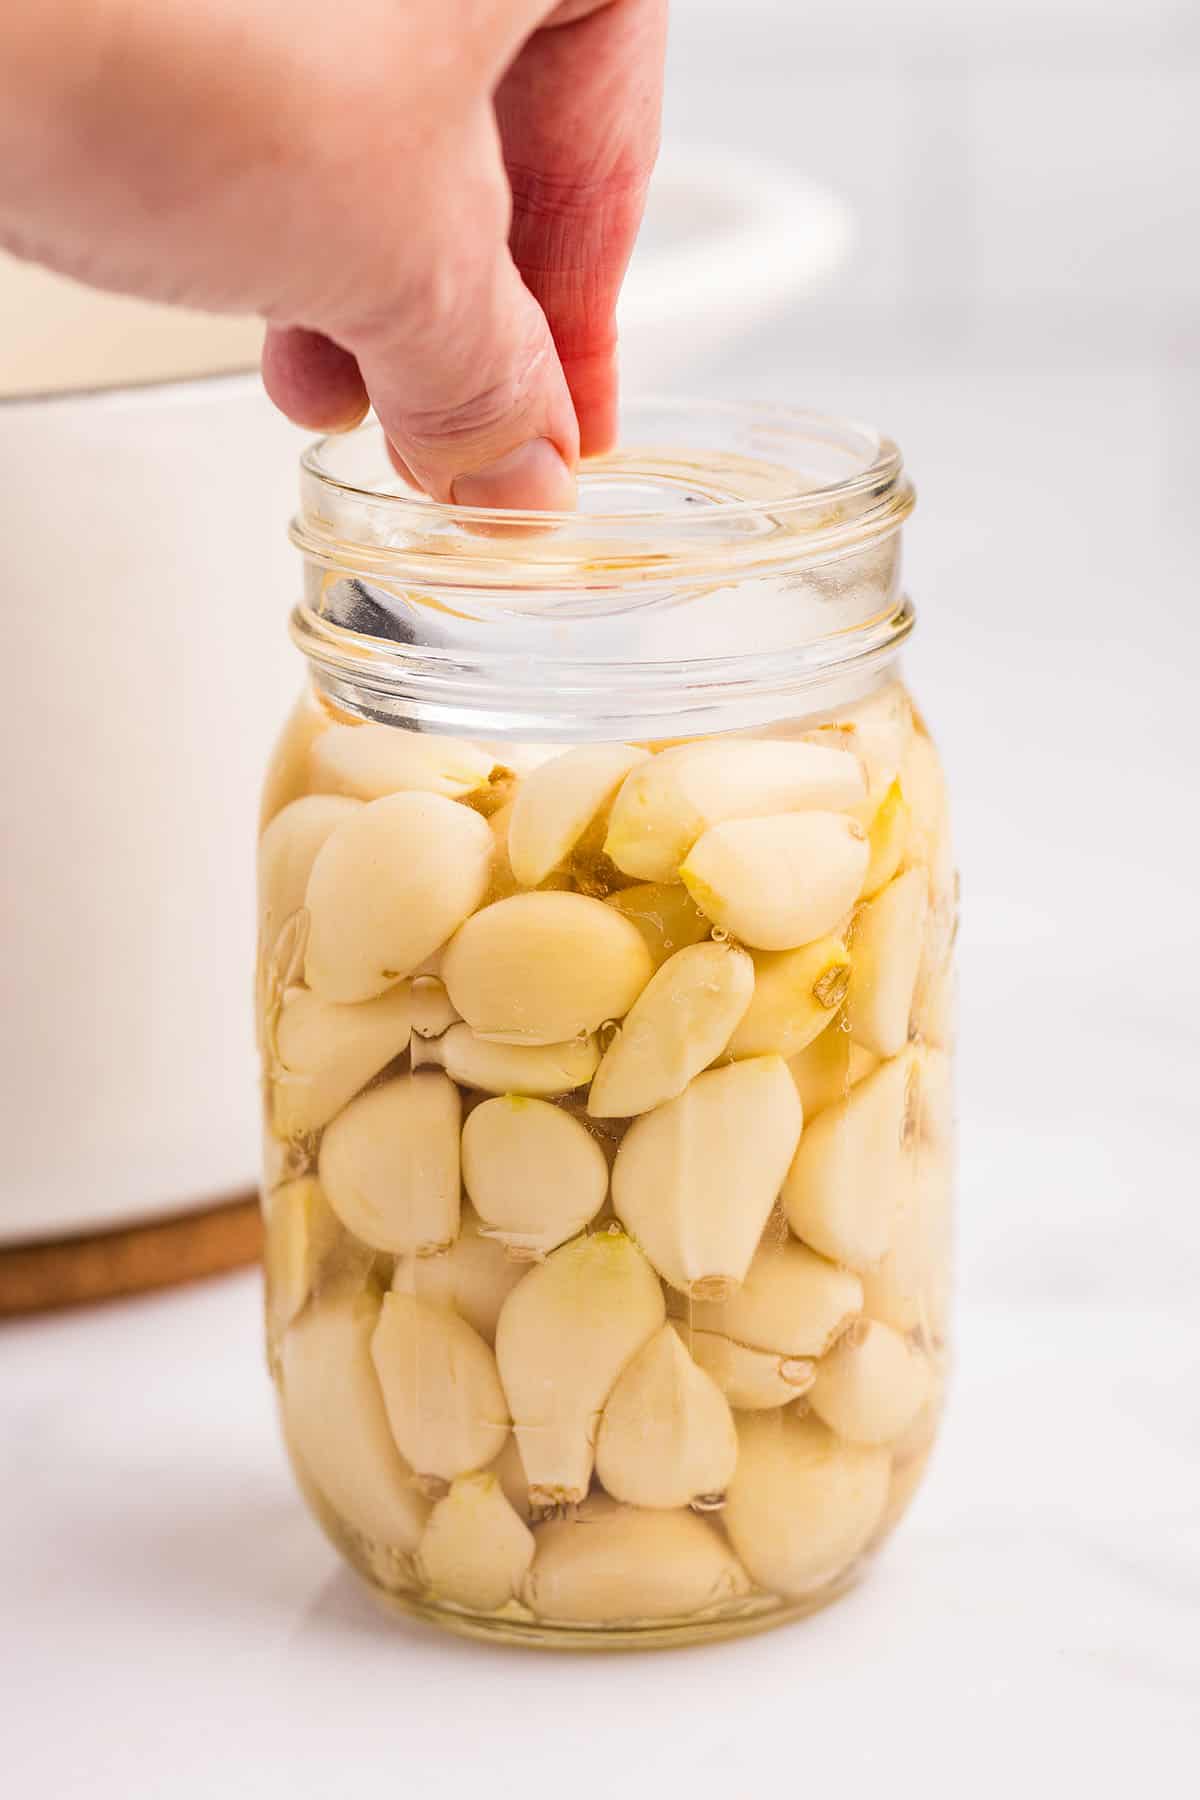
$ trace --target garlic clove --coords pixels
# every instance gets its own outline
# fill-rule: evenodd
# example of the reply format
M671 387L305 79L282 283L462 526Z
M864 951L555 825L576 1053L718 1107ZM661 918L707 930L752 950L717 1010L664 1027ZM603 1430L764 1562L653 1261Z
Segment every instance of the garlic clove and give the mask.
M655 1508L681 1508L703 1498L723 1495L737 1459L737 1437L730 1406L716 1383L694 1362L675 1330L665 1324L624 1368L605 1406L596 1441L596 1474L612 1497L634 1505Z
M353 1100L327 1127L319 1149L318 1170L328 1201L349 1231L374 1248L398 1254L429 1254L447 1246L458 1232L460 1193L459 1140L462 1102L453 1083L442 1072L424 1071L398 1076Z
M372 998L408 975L457 929L483 898L491 863L492 839L486 821L469 808L430 792L403 792L365 804L334 831L317 854L309 879L305 899L310 919L305 969L307 983L322 999L349 1003Z
M459 1232L449 1247L433 1255L406 1255L396 1259L391 1288L457 1312L491 1346L494 1342L499 1313L510 1292L525 1273L525 1265L508 1256L503 1245L482 1232L478 1217L469 1205L462 1206Z
M862 1309L862 1283L856 1275L823 1258L791 1238L780 1244L764 1242L757 1251L743 1284L722 1300L692 1302L689 1321L698 1330L719 1333L743 1345L788 1358L820 1357Z
M608 1187L608 1164L602 1148L579 1120L545 1100L509 1094L483 1101L468 1116L462 1134L463 1181L488 1235L514 1253L540 1257L582 1230L604 1203Z
M639 764L625 779L614 802L604 849L621 871L646 881L667 882L677 879L681 864L704 833L724 821L746 820L803 810L840 811L862 803L867 792L857 761L840 749L798 742L728 738L681 744Z
M599 1416L623 1368L664 1321L665 1309L661 1287L641 1251L622 1231L606 1230L571 1240L530 1271L506 1300L497 1328L496 1355L534 1505L576 1503L585 1496L593 1469L595 1436Z
M496 1612L517 1595L533 1560L535 1545L532 1533L514 1511L494 1473L483 1472L457 1477L446 1495L435 1504L416 1551L416 1566L419 1577L438 1599L477 1612Z
M754 988L751 1003L728 1044L729 1053L736 1058L775 1053L788 1059L800 1053L829 1026L845 997L850 980L851 962L844 942L836 936L827 936L791 951L754 953Z
M485 785L497 761L492 752L474 743L382 723L334 724L315 742L310 753L311 784L315 792L349 796L369 802L402 791L427 791L455 800Z
M454 1006L477 1034L502 1043L537 1046L562 1043L595 1031L602 1022L624 1016L653 972L648 951L637 928L599 900L572 892L540 892L515 895L484 908L462 925L443 957L443 977Z
M261 795L258 823L260 834L287 805L307 794L310 786L309 763L311 747L331 724L329 713L317 702L311 689L306 688L291 710L270 757Z
M274 1339L299 1315L311 1295L321 1266L337 1241L341 1229L315 1177L303 1176L283 1184L264 1196L264 1259L269 1329Z
M595 1035L564 1043L541 1046L503 1044L476 1036L467 1024L451 1026L439 1039L424 1046L422 1055L439 1064L457 1083L489 1093L549 1098L570 1094L589 1082L599 1064L601 1052Z
M882 800L871 822L868 834L870 861L864 878L860 898L871 899L891 882L901 867L909 845L912 827L911 813L898 781L894 781Z
M952 964L947 962L918 981L912 1016L912 1032L923 1043L934 1048L949 1051L954 1047L956 1030L957 986L956 973Z
M662 965L638 997L605 1052L591 1086L587 1110L594 1118L625 1117L641 1114L682 1093L688 1082L721 1055L754 993L754 967L748 954L730 945L708 941L681 950Z
M730 1406L739 1410L760 1410L777 1408L803 1396L811 1387L818 1366L812 1359L783 1356L776 1352L754 1349L716 1332L691 1328L683 1317L670 1322L699 1367L712 1377Z
M917 1079L912 1051L882 1064L852 1089L847 1099L829 1107L808 1124L782 1189L783 1207L791 1230L812 1248L858 1272L877 1266L892 1242L896 1219L913 1183Z
M864 1308L868 1316L905 1334L919 1331L929 1343L944 1337L951 1285L953 1170L952 1158L921 1148L917 1153L911 1185L901 1201L889 1249L876 1268L863 1273Z
M855 757L865 778L866 800L854 813L866 825L875 815L900 770L914 734L913 707L901 682L891 682L864 699L853 703L828 720L803 732L805 741L837 747Z
M275 1134L284 1139L318 1132L384 1067L407 1049L411 1035L412 996L406 981L375 999L350 1006L326 1002L304 988L286 990L274 1028L274 1054L270 1085L271 1113Z
M699 908L738 940L755 949L784 950L801 946L836 930L859 892L870 856L863 826L841 813L814 811L730 821L711 828L696 842L679 872Z
M886 1506L869 1548L884 1541L899 1524L907 1513L924 1479L931 1453L927 1451L898 1464L894 1458Z
M385 1296L371 1343L371 1353L382 1392L390 1430L399 1449L420 1480L446 1480L483 1467L498 1455L510 1430L508 1412L491 1348L457 1313L409 1294L392 1291Z
M790 1413L746 1413L739 1420L739 1458L722 1516L731 1544L751 1577L765 1588L788 1598L801 1598L850 1568L878 1528L887 1500L892 1460L885 1449L841 1443L820 1421Z
M917 1048L916 1056L918 1072L918 1127L922 1141L936 1149L952 1149L955 1139L955 1101L953 1060L944 1050L922 1047Z
M308 881L317 855L336 828L361 811L361 802L327 795L316 795L294 800L274 816L263 832L258 845L258 937L261 954L270 955L285 924L304 907Z
M890 1445L907 1429L925 1402L931 1381L927 1359L897 1332L881 1322L864 1319L854 1324L821 1360L808 1400L813 1412L846 1442L869 1445Z
M744 1278L800 1137L803 1113L786 1064L776 1056L736 1062L698 1075L680 1095L634 1121L618 1149L612 1175L613 1207L665 1280L684 1293L718 1295Z
M508 835L509 858L515 878L522 887L534 888L566 860L598 813L605 808L630 770L646 758L646 751L622 744L591 744L578 746L541 764L520 783L514 801Z
M921 731L913 734L900 766L899 782L911 815L911 858L929 872L932 898L953 886L953 869L950 846L948 793L944 774L937 751L929 737Z
M430 1511L392 1437L371 1357L371 1341L379 1316L379 1301L363 1291L310 1307L290 1326L281 1349L281 1401L286 1439L312 1484L339 1517L370 1540L404 1553L414 1550Z
M912 869L894 879L872 900L865 903L855 916L851 936L852 970L846 1008L852 1039L880 1058L897 1057L908 1041L910 1019L924 939L927 906L925 876L918 870Z
M690 1617L746 1596L750 1590L748 1578L717 1531L691 1511L662 1511L632 1508L600 1495L589 1498L572 1517L548 1520L535 1529L535 1560L521 1592L524 1602L537 1617L560 1623L606 1625Z

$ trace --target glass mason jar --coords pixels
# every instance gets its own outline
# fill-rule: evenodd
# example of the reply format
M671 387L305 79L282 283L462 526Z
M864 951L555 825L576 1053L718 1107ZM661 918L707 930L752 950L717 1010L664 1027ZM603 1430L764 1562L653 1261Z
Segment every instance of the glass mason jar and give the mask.
M371 425L306 454L294 539L305 557L305 594L291 621L309 676L269 770L262 815L257 1003L264 1072L269 1353L295 1473L322 1525L357 1570L402 1609L471 1633L545 1644L667 1644L740 1633L813 1611L853 1582L905 1510L927 1463L945 1390L953 1148L950 1066L955 888L942 769L896 666L914 614L900 587L900 528L914 500L894 445L868 430L784 410L661 407L626 414L626 449L586 469L576 515L491 514L436 505L402 487Z

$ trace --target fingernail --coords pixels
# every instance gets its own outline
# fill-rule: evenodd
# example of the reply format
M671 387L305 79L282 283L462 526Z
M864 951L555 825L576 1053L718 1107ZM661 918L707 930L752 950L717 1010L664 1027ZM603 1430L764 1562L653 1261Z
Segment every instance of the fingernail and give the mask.
M494 461L457 477L451 486L452 500L458 505L485 508L513 508L535 510L572 510L576 502L575 481L556 447L548 439L538 438L529 441Z

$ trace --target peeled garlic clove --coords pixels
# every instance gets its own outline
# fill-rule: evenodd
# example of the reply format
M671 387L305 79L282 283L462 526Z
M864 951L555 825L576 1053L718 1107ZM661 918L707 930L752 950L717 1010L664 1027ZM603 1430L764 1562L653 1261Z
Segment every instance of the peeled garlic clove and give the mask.
M258 822L260 834L281 810L309 791L309 759L312 746L330 724L330 716L316 701L310 688L305 690L291 711L270 758L262 792Z
M905 1431L922 1407L929 1389L930 1375L927 1359L894 1330L881 1322L864 1319L853 1325L820 1362L808 1402L813 1412L847 1442L868 1445L889 1445Z
M596 1439L596 1474L611 1496L634 1505L656 1508L684 1507L699 1499L723 1495L737 1457L737 1436L729 1405L716 1383L694 1362L675 1330L665 1324L624 1369L606 1403Z
M599 1415L622 1369L662 1324L666 1313L661 1287L643 1254L623 1232L608 1230L570 1240L527 1274L505 1302L497 1330L496 1355L533 1501L537 1505L579 1502L587 1492L593 1466L595 1434Z
M533 1535L511 1507L494 1473L481 1472L456 1478L446 1495L435 1504L416 1552L416 1568L421 1579L438 1599L478 1612L493 1612L505 1606L518 1592L532 1562L535 1546Z
M864 1309L868 1316L904 1334L919 1331L928 1343L944 1336L951 1287L953 1166L950 1156L918 1148L911 1183L900 1204L889 1249L876 1268L863 1272Z
M753 819L803 810L839 811L863 802L866 787L856 760L840 749L782 740L724 739L682 744L639 764L626 778L614 802L604 849L621 871L648 881L667 882L676 879L681 863L704 833L724 821Z
M369 802L402 791L428 791L454 800L485 785L498 759L479 745L452 738L369 721L360 725L333 725L314 743L310 756L312 787L319 792L347 795Z
M641 935L631 923L599 900L575 893L541 892L515 895L484 908L465 923L445 951L442 974L454 1006L477 1034L521 1046L558 1044L592 1032L604 1021L623 1017L649 979L653 968Z
M409 974L443 942L481 902L488 881L492 841L486 822L469 808L432 793L405 792L368 803L333 832L316 857L305 893L310 922L305 968L307 984L325 1000L347 1002L370 999Z
M911 859L928 870L931 896L935 903L953 890L954 875L949 823L948 793L943 769L935 745L922 731L912 737L899 770L900 785L911 813Z
M324 795L296 799L275 815L262 834L258 849L258 932L261 949L268 955L276 943L281 927L304 906L307 885L316 857L335 829L362 810L359 801Z
M594 1074L602 1055L595 1035L565 1043L539 1046L505 1044L478 1037L467 1024L453 1025L441 1038L425 1046L425 1055L440 1064L454 1080L467 1087L501 1095L508 1093L547 1098L565 1095L587 1084Z
M915 868L895 878L875 898L863 905L855 916L851 942L853 965L846 1011L853 1039L871 1052L884 1058L897 1056L908 1041L909 1024L923 944L927 903L924 876Z
M533 1516L533 1508L529 1492L529 1485L515 1436L511 1432L499 1455L490 1466L491 1473L495 1475L510 1506L521 1519L529 1523Z
M775 1053L787 1058L797 1055L829 1025L845 997L850 978L850 959L844 943L837 936L828 936L794 950L754 953L754 988L752 1001L727 1046L734 1058Z
M708 941L685 948L665 962L642 991L606 1050L591 1086L587 1110L594 1117L625 1117L643 1113L682 1093L688 1082L721 1054L752 999L755 981L754 967L747 953L730 945Z
M936 1147L953 1145L955 1131L955 1107L952 1059L942 1050L921 1048L918 1052L918 1083L919 1087L918 1124L922 1140Z
M521 782L516 795L507 839L512 870L521 887L535 887L567 858L598 813L604 808L631 769L646 758L646 751L620 744L581 745L541 764Z
M751 1590L746 1575L714 1528L691 1511L657 1511L626 1507L597 1494L580 1507L574 1517L548 1520L537 1528L535 1559L522 1591L523 1601L540 1618L557 1622L601 1625L691 1616L745 1596Z
M887 1500L892 1460L886 1450L842 1443L818 1420L789 1413L746 1413L739 1421L739 1459L722 1517L729 1539L748 1572L762 1587L790 1598L799 1598L848 1568L877 1531Z
M944 1368L930 1361L928 1382L924 1401L905 1429L889 1446L895 1469L915 1460L925 1461L935 1443L944 1409L947 1382Z
M605 903L631 920L641 933L656 969L679 950L709 938L713 929L712 921L703 916L682 882L638 884L609 895Z
M806 944L833 931L843 920L859 892L870 854L863 826L841 813L813 811L732 821L713 827L697 841L679 872L700 909L731 934L753 948L781 951Z
M893 682L804 734L807 741L837 746L855 757L866 779L866 803L854 810L865 825L874 816L901 767L914 733L912 705L902 684Z
M679 1097L636 1119L621 1142L612 1173L613 1207L665 1280L684 1293L718 1295L744 1278L801 1134L802 1110L786 1064L776 1056L733 1063L697 1076Z
M282 1408L286 1440L316 1489L341 1519L371 1540L405 1553L414 1550L430 1511L392 1437L371 1357L371 1341L379 1316L379 1301L366 1291L323 1302L305 1311L289 1328L281 1349Z
M434 1255L404 1256L397 1258L391 1286L395 1292L407 1293L458 1312L489 1345L494 1343L497 1322L504 1301L525 1272L524 1265L511 1259L500 1242L482 1233L478 1217L468 1205L463 1207L458 1234L448 1248Z
M269 1324L273 1335L278 1334L298 1315L308 1300L322 1262L336 1243L340 1228L315 1178L307 1176L283 1184L265 1197L264 1257Z
M852 1041L840 1018L829 1030L823 1032L803 1051L789 1059L789 1069L801 1099L806 1123L810 1123L823 1110L848 1096L851 1089L877 1066L879 1059Z
M306 989L292 988L285 993L275 1028L275 1065L270 1089L274 1130L281 1137L297 1137L319 1131L361 1088L409 1046L412 1006L409 983L402 983L379 998L352 1006L327 1003Z
M484 1468L500 1451L509 1431L508 1412L491 1349L464 1320L451 1310L394 1290L385 1296L370 1347L391 1431L399 1449L419 1477L452 1480L460 1474Z
M880 1542L890 1534L905 1516L924 1479L930 1457L929 1451L898 1464L894 1459L886 1506L874 1536L874 1542Z
M878 1264L892 1241L896 1217L913 1180L913 1146L916 1118L916 1071L911 1051L884 1063L853 1089L847 1099L829 1107L807 1126L782 1191L783 1206L792 1231L815 1250L860 1272Z
M891 882L902 864L911 836L911 814L898 781L889 788L871 822L868 835L870 860L861 891L861 898L870 899Z
M862 1309L862 1284L857 1276L819 1256L805 1246L790 1239L781 1244L762 1243L741 1286L722 1301L693 1301L689 1318L695 1329L719 1333L751 1348L769 1351L786 1358L820 1357Z
M954 1047L957 994L956 974L952 965L947 963L919 979L912 1015L912 1030L924 1044L947 1051Z
M428 1254L449 1245L458 1231L460 1191L459 1148L461 1102L454 1084L439 1072L423 1072L398 1076L352 1101L324 1131L317 1167L328 1201L349 1231L374 1248L399 1254Z
M414 975L411 986L412 1031L425 1039L439 1036L460 1019L450 1000L443 983L437 976Z
M608 1189L608 1165L602 1149L580 1121L544 1100L509 1094L487 1100L470 1112L462 1132L463 1181L488 1234L513 1252L540 1257L581 1230L602 1206Z
M815 1377L816 1365L812 1359L782 1356L775 1352L753 1349L715 1332L691 1329L683 1319L676 1319L671 1323L694 1360L717 1384L731 1407L741 1410L759 1410L777 1408L803 1396L810 1388Z

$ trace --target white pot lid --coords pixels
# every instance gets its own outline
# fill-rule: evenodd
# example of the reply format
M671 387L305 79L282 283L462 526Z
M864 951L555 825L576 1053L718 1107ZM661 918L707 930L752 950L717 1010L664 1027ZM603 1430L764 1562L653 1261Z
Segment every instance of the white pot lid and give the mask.
M95 290L0 253L0 398L111 388L253 369L257 364L263 329L259 319L222 317L157 305Z

